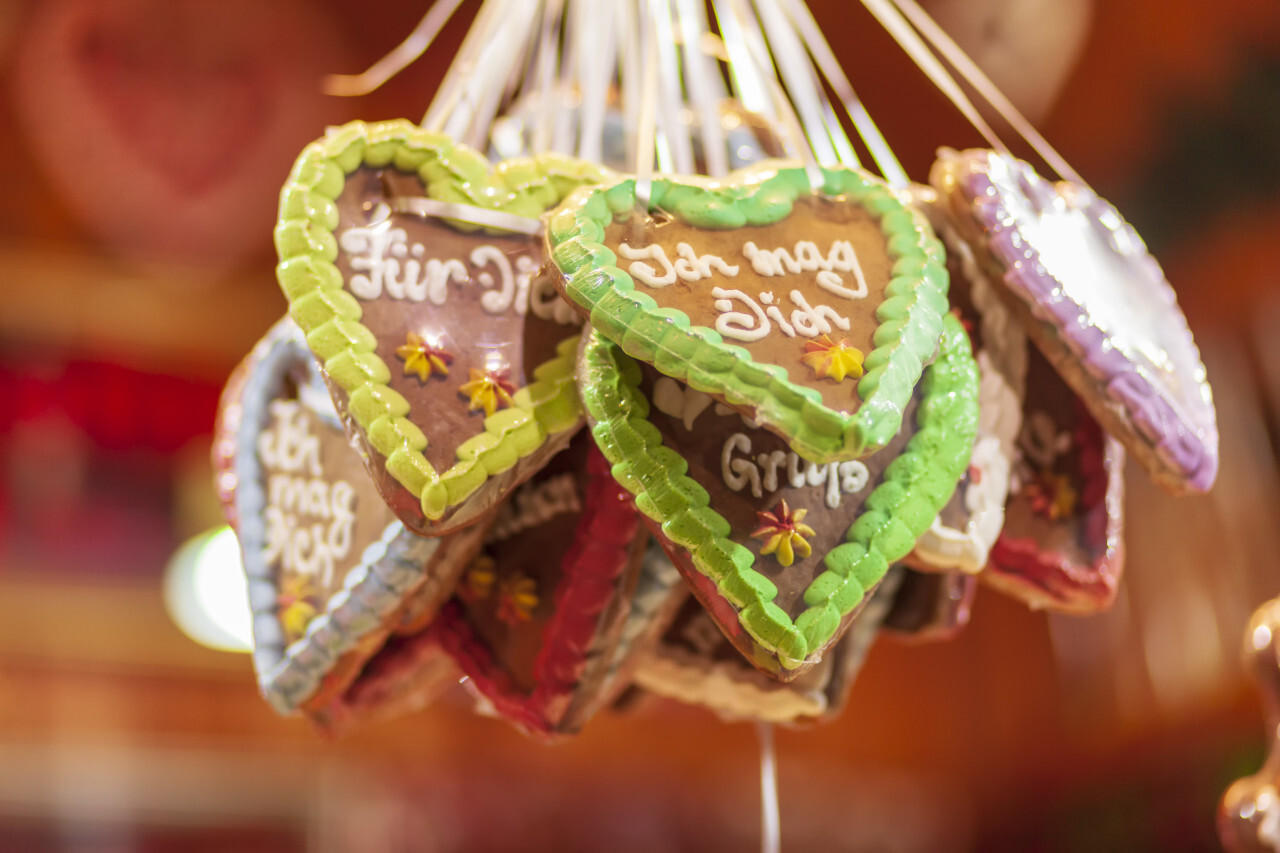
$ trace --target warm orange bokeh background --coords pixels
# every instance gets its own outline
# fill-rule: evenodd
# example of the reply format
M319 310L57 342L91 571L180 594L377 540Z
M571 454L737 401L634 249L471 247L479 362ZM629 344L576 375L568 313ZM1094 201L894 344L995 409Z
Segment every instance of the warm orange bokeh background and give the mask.
M298 129L244 216L264 224L248 252L219 272L180 262L143 263L110 250L59 193L19 111L16 83L0 99L0 145L7 202L0 211L0 378L24 395L1 421L0 686L0 850L742 850L756 845L758 762L754 730L668 703L651 702L596 720L577 740L548 748L470 714L461 698L333 744L272 713L255 693L249 659L196 647L169 622L161 603L162 556L119 571L96 566L93 515L132 476L168 497L159 537L166 546L215 522L204 459L211 421L180 448L157 442L112 443L81 423L63 440L65 375L114 376L126 392L140 375L189 394L194 412L205 412L229 369L284 309L273 279L270 228L279 178L320 125ZM1280 360L1272 352L1280 251L1280 197L1272 174L1250 178L1233 133L1280 151L1280 7L1272 0L1100 0L1081 59L1041 129L1102 194L1119 201L1160 252L1211 369L1223 432L1223 474L1213 496L1173 502L1131 472L1128 587L1115 612L1089 621L1049 618L982 590L968 631L946 646L877 645L841 721L812 732L778 732L784 850L1198 850L1212 844L1212 807L1227 781L1261 763L1263 734L1258 701L1235 660L1248 611L1279 591L1275 440L1280 407ZM936 146L981 142L865 15L841 0L811 5L869 106L913 176L923 178ZM413 27L423 3L384 3L376 14L342 0L289 3L327 48L316 56L279 33L280 48L318 72L364 69ZM421 115L465 26L468 15L448 26L437 48L375 94L355 101L315 101L324 121ZM13 3L0 19L0 58L12 82L39 2ZM1187 195L1201 172L1250 182L1258 193ZM33 381L49 398L31 404ZM1154 175L1161 163L1187 168Z

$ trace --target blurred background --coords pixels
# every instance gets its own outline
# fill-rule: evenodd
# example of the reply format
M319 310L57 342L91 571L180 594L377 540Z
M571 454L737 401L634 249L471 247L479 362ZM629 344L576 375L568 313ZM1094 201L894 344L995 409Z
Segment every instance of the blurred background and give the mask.
M203 646L179 629L164 596L166 565L182 543L220 524L207 457L217 397L228 371L283 311L270 239L277 191L298 151L330 122L421 115L473 12L469 3L422 60L369 97L339 101L319 94L323 73L362 71L411 31L428 2L320 0L0 0L0 187L0 791L0 851L165 851L746 850L758 845L759 754L753 728L665 702L647 701L597 719L574 741L547 748L471 712L463 695L334 743L272 713L257 695L249 656ZM1211 496L1171 500L1134 471L1128 480L1127 581L1112 612L1088 619L1046 616L981 590L967 631L943 646L877 645L841 719L820 729L777 733L783 850L1212 851L1214 805L1231 778L1257 770L1265 751L1261 704L1238 660L1249 612L1280 592L1280 481L1274 455L1280 433L1280 156L1280 4L1270 0L937 0L928 6L1090 182L1136 224L1172 279L1210 371L1222 430L1222 473ZM813 0L814 12L875 118L914 178L923 179L936 147L981 142L856 3Z

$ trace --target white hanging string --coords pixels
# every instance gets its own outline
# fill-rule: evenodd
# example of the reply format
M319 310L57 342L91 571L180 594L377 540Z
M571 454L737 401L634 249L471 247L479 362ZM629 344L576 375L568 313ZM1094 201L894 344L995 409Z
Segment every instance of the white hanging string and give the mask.
M774 73L759 22L751 12L746 0L729 0L728 9L730 14L736 17L740 33L752 62L754 62L771 95L777 122L781 124L783 144L790 155L801 160L812 188L818 191L825 183L825 174L808 144L795 110Z
M836 149L838 162L851 166L857 167L861 165L860 160L851 142L845 133L833 108L829 102L823 102L822 107L823 120L827 127L833 143Z
M790 18L799 31L811 56L843 105L858 134L865 144L882 176L893 186L905 186L910 183L905 171L857 95L807 6L802 0L783 0Z
M556 86L556 102L558 106L553 117L552 150L566 153L574 151L574 135L573 131L575 100L581 96L574 86L580 72L579 63L582 51L582 28L579 24L580 15L575 13L575 7L582 4L572 2L566 5L562 21L562 37L559 75Z
M792 27L788 25L784 14L774 0L755 0L755 6L763 24L772 54L810 145L819 163L833 164L837 158L822 116L821 100L818 95L815 80Z
M505 4L502 0L485 0L445 74L422 122L422 127L432 131L440 131L459 103L466 85L475 69L479 55L482 51L495 25L499 20L498 9Z
M535 83L538 103L531 142L532 153L541 153L551 150L552 132L559 95L555 84L557 79L560 53L558 43L561 18L565 0L548 0L543 4L538 49L538 60Z
M515 77L515 70L523 65L530 43L529 36L538 4L511 2L498 37L494 39L470 83L467 102L474 105L466 123L455 131L455 136L474 148L483 149L487 141L488 133L500 105L509 91L509 84Z
M776 765L776 758L773 725L762 722L756 722L756 731L760 749L761 771L761 853L780 853L780 822Z
M541 220L455 202L446 202L420 197L396 198L391 206L394 212L411 214L426 217L455 220L516 233L539 236L543 230Z
M890 0L862 0L863 4L870 11L917 65L982 135L991 147L1003 153L1007 153L1007 149L948 72Z
M913 0L895 0L896 5L933 46L1018 134L1022 136L1048 165L1056 171L1061 178L1085 185L1079 175L1022 114L960 46Z
M659 55L657 32L651 16L644 13L637 3L636 7L645 54L642 65L643 75L639 114L637 124L636 194L638 206L644 211L648 210L650 201L658 117L657 103L659 80Z
M610 86L612 82L617 58L617 47L614 28L608 24L619 10L619 4L613 0L597 0L586 4L591 13L587 25L591 37L592 48L587 51L588 65L581 76L582 104L580 115L580 134L579 157L590 162L599 162L602 158L602 146Z
M659 54L659 79L661 95L657 110L659 135L659 145L664 145L669 149L672 170L682 174L693 174L695 170L692 144L687 126L682 122L680 112L685 100L682 89L681 68L675 45L677 32L672 16L669 0L648 0Z
M704 5L703 0L676 0L676 10L683 50L683 63L690 104L699 121L704 170L705 174L719 178L728 172L727 154L717 100L707 73L708 69L701 48L701 36L706 27L699 20L698 7Z
M424 53L459 6L463 0L437 0L431 7L408 37L399 45L360 75L327 75L322 87L325 94L346 97L365 95L377 89L398 73L406 68Z
M625 143L625 162L636 164L639 159L637 117L641 107L640 76L641 46L637 44L636 34L643 31L637 28L636 8L633 0L622 0L619 11L615 18L615 38L620 47L619 73L621 110Z
M729 0L713 0L713 7L718 27L722 34L724 47L729 60L728 65L735 98L749 111L765 117L771 123L776 122L777 116L771 94L757 63L751 55L741 26L729 5Z

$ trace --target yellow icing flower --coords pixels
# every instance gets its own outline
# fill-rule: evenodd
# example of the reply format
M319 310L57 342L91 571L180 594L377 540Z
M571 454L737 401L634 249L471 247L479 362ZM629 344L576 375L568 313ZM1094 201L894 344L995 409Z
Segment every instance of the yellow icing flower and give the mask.
M316 608L306 601L295 601L279 612L279 619L285 635L285 641L287 645L300 638L305 634L307 627L317 614Z
M472 563L468 569L462 583L458 589L458 596L470 604L488 597L492 593L496 578L496 565L494 559L487 555L479 555Z
M1040 471L1024 490L1033 512L1051 521L1058 521L1068 517L1074 512L1079 496L1068 474L1054 474L1049 468Z
M459 388L461 394L468 395L470 399L469 410L473 411L483 408L487 417L493 415L496 410L512 404L512 397L516 387L507 379L505 369L491 368L484 370L470 368L470 380Z
M410 331L406 338L406 343L395 350L397 357L405 361L404 375L416 374L421 381L425 382L434 372L444 376L448 375L448 365L453 361L453 356L445 350L433 347L422 338Z
M539 599L536 581L532 578L519 573L503 580L500 588L497 616L503 622L512 626L530 620L539 603Z
M774 554L779 563L788 568L794 561L796 553L802 558L810 556L812 549L805 537L815 536L815 531L803 522L808 509L802 508L792 512L784 498L771 512L759 511L758 515L760 527L751 534L751 538L766 539L764 547L760 550L762 555Z
M286 643L291 643L304 635L307 627L317 614L316 599L321 595L312 578L302 575L292 575L285 578L277 601L279 621L284 632Z
M859 349L849 346L844 338L837 343L833 341L825 334L814 341L805 343L805 353L800 360L815 371L815 378L830 378L839 383L847 376L857 379L864 374L863 363L864 354Z

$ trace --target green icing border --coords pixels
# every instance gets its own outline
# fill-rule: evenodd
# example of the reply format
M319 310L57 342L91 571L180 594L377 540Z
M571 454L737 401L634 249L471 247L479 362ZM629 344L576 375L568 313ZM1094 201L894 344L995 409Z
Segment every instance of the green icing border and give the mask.
M739 621L747 633L785 667L794 670L831 641L845 616L852 612L893 563L907 555L948 500L969 463L978 420L978 373L967 336L956 317L946 314L938 359L925 371L916 420L919 428L868 496L864 511L847 531L846 542L832 549L823 560L825 568L804 593L806 608L794 622L776 603L777 587L753 567L756 557L749 549L728 539L730 524L710 507L708 492L687 475L688 465L681 455L664 444L656 427L648 420L649 402L640 390L640 366L596 331L589 332L581 358L579 386L598 446L613 465L614 477L636 496L637 508L660 525L665 536L691 553L695 568L712 581L722 596L739 610Z
M484 431L457 447L458 462L441 474L422 455L428 439L406 416L410 407L404 397L389 386L390 369L375 352L376 336L360 322L363 308L347 290L336 264L338 211L335 203L348 176L362 166L389 167L421 177L431 198L537 219L577 187L605 179L608 172L593 164L555 155L490 164L484 156L440 134L427 132L404 119L377 123L355 121L334 130L302 150L282 190L274 235L279 261L276 275L289 304L289 313L306 334L308 345L349 399L349 411L373 447L384 456L390 476L419 498L424 517L435 521L471 495L492 476L504 472L539 448L550 434L576 427L582 415L573 380L578 335L569 336L558 345L556 356L533 369L533 381L514 395L513 405L484 419Z
M880 224L893 266L884 301L875 309L879 324L856 391L864 402L851 416L824 405L819 391L791 382L782 366L756 363L746 349L726 342L714 329L692 325L685 312L659 307L653 298L637 289L631 276L616 266L617 256L603 245L605 228L619 215L636 208L635 179L576 191L547 221L548 256L562 274L559 283L573 302L588 310L591 323L626 352L699 390L723 397L730 405L751 407L753 419L784 437L798 454L817 463L863 457L885 446L901 429L903 411L926 364L933 356L948 304L944 248L922 215L901 203L889 187L870 175L843 167L824 170L824 196L845 198L869 212ZM697 227L725 229L777 223L789 215L797 198L813 193L806 170L775 165L741 171L723 182L695 184L664 177L652 181L649 210L664 210Z

